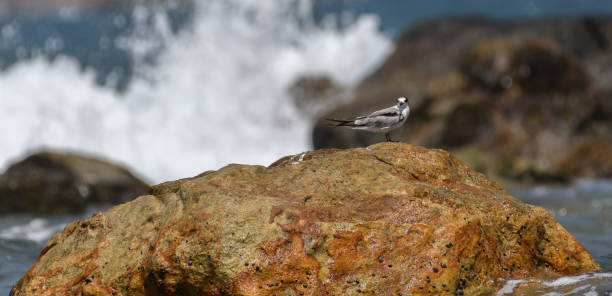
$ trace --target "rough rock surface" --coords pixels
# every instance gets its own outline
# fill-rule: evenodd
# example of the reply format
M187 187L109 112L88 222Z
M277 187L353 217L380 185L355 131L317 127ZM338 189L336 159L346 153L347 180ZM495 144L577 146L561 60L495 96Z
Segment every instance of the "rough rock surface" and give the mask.
M10 295L358 295L407 295L413 293L444 293L487 294L495 290L497 278L545 278L593 271L599 268L586 249L542 208L525 204L511 196L498 185L442 150L432 150L400 143L382 143L365 148L342 150L320 150L283 158L269 166L230 165L217 171L208 171L196 177L155 185L151 194L93 215L90 219L73 222L47 242L38 260L14 287Z
M399 38L395 51L380 68L358 86L352 101L321 116L321 118L346 118L364 114L394 103L398 96L407 96L411 107L411 113L404 127L392 133L393 139L429 147L438 147L460 153L459 157L495 180L505 180L523 183L568 181L575 177L612 177L609 165L601 166L595 161L581 162L581 151L596 149L600 154L612 154L612 54L609 47L612 40L612 17L586 17L582 18L554 18L519 20L491 20L483 18L452 18L428 21L415 25ZM383 140L383 135L332 127L321 119L313 129L313 142L316 148L335 148L362 147ZM490 155L488 162L478 163L481 154ZM597 147L586 147L584 143L597 143Z
M133 175L126 169L117 165L97 159L69 153L47 152L41 152L29 156L23 160L10 166L4 174L0 176L0 213L28 212L35 213L77 213L83 211L89 204L116 204L128 201L145 193L149 190L149 186Z

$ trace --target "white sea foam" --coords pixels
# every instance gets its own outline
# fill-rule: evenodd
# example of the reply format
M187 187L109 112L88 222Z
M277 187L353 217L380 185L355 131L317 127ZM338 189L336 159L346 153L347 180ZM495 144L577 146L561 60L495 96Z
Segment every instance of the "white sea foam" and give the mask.
M505 284L496 294L496 296L500 296L512 293L516 286L519 284L526 282L526 280L508 280Z
M596 290L597 288L597 283L602 281L607 282L612 281L612 273L606 272L600 272L596 273L587 273L575 276L568 276L546 281L530 280L508 280L505 284L496 294L498 296L512 294L519 284L530 282L538 282L539 289L540 293L538 295L556 296L575 295L599 295Z
M579 179L573 183L575 184L567 185L541 185L525 189L511 190L514 194L530 198L547 198L552 197L556 199L561 199L582 198L586 197L591 198L610 197L612 192L612 181L608 179Z
M314 25L310 15L311 4L307 1L218 0L197 2L193 24L176 35L171 34L164 14L142 8L135 9L136 18L154 20L154 32L116 41L132 50L137 60L136 76L125 94L118 94L113 89L94 85L94 71L82 71L74 59L59 58L52 62L41 58L19 63L0 75L0 133L4 139L0 149L0 168L29 151L47 148L82 151L124 163L153 182L190 176L231 163L268 164L280 157L310 148L310 124L288 100L286 87L302 74L327 73L335 80L349 86L354 85L390 52L392 44L389 38L379 32L377 17L363 15L345 28ZM153 50L161 50L154 67L139 62Z
M67 223L63 222L50 222L49 220L42 218L35 218L28 221L24 224L16 225L11 226L0 230L0 238L9 239L24 239L34 241L38 243L42 243L49 239L53 234L63 229Z
M612 279L612 273L588 273L576 276L571 276L563 277L548 281L543 281L543 285L550 287L558 287L572 285L582 282L589 279Z

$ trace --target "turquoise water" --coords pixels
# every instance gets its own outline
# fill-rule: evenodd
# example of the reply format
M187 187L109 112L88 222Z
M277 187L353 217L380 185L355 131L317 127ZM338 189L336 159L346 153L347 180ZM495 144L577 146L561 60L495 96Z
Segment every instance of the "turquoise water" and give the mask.
M8 295L13 284L18 281L31 265L37 260L41 250L46 242L53 234L62 230L66 224L74 220L86 218L99 208L90 208L87 212L81 215L34 215L26 214L0 215L0 295Z
M517 18L555 16L575 16L592 14L599 15L612 13L612 2L604 0L521 0L514 1L494 0L441 0L425 1L385 0L347 0L327 1L323 0L317 2L315 14L318 18L322 18L331 11L354 14L373 13L381 17L382 30L394 36L400 34L403 29L417 21L444 16L454 16L477 15L495 18Z

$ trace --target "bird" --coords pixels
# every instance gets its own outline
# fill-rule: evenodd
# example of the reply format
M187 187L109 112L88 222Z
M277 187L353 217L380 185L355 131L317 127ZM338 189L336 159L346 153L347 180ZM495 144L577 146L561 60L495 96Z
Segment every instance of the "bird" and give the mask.
M357 117L349 120L333 119L325 119L330 121L333 126L339 126L348 127L352 129L356 129L379 133L385 133L386 141L392 142L390 135L391 131L403 125L409 115L410 109L408 104L408 100L404 97L399 97L396 105L370 113L369 115Z

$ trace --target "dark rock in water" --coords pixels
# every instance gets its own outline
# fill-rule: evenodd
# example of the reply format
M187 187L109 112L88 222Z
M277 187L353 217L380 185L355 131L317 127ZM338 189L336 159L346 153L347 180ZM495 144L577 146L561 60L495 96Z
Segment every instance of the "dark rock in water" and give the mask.
M37 261L13 288L11 295L349 295L387 295L440 294L491 295L498 287L500 278L540 279L582 273L600 269L586 249L542 208L525 204L510 195L500 186L444 151L396 143L381 143L365 149L337 150L321 150L282 158L270 166L230 165L219 170L206 172L196 177L153 186L152 194L95 214L89 219L73 222L49 240Z
M583 162L576 157L571 157L572 151L585 151L584 144L597 142L597 150L612 153L612 147L608 144L612 138L612 53L609 49L612 38L612 17L590 17L585 18L560 18L530 19L519 21L478 18L453 18L429 21L415 25L398 40L396 50L381 67L359 85L351 102L336 108L320 118L347 118L365 114L394 103L398 96L407 96L411 107L411 113L405 125L392 133L394 139L414 144L445 148L454 152L483 151L489 155L487 163L471 163L476 157L463 159L496 179L508 183L566 182L576 177L612 177L609 169L594 160ZM380 135L328 126L322 119L313 128L313 141L315 148L341 148L365 146L385 139Z
M75 213L82 212L89 204L102 204L111 205L125 202L145 193L149 190L149 186L122 167L97 159L68 153L46 152L40 152L32 155L8 168L6 172L0 176L0 213L22 212L39 213Z

